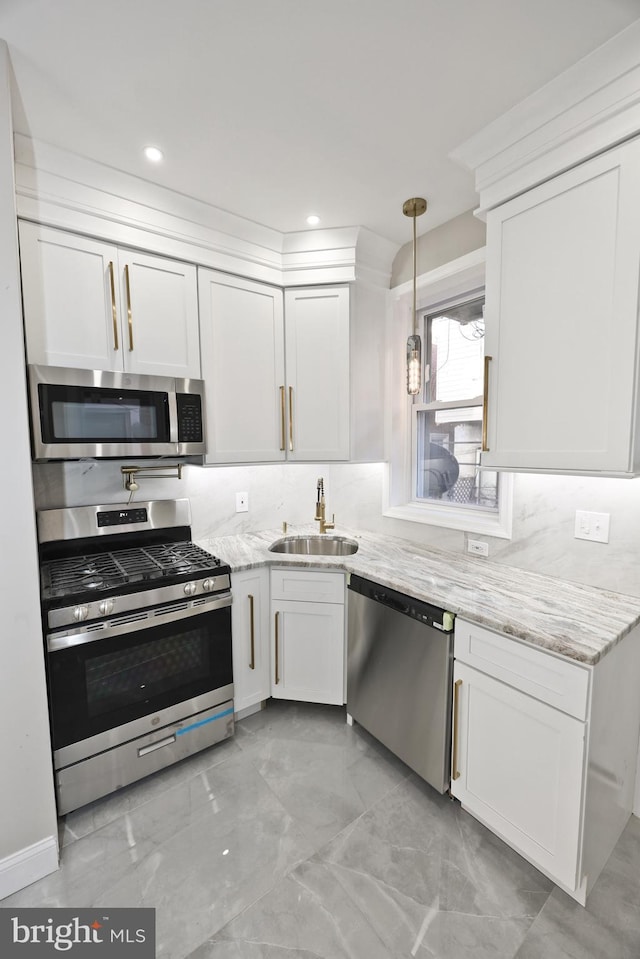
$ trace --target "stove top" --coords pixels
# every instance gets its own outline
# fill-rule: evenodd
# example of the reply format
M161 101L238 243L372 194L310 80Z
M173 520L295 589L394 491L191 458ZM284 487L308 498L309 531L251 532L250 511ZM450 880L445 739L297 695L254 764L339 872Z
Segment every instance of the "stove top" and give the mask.
M198 579L217 572L223 564L220 560L190 541L165 543L143 547L139 546L109 552L87 553L44 561L41 565L41 592L43 600L48 603L53 600L73 598L80 600L84 594L106 594L128 587L130 592L139 585L143 587L152 582L175 583L188 579Z
M42 608L50 628L60 629L79 623L90 623L169 603L199 602L230 590L230 567L191 541L190 514L188 500L171 501L148 501L134 505L78 507L44 511L37 514L40 551L40 572Z

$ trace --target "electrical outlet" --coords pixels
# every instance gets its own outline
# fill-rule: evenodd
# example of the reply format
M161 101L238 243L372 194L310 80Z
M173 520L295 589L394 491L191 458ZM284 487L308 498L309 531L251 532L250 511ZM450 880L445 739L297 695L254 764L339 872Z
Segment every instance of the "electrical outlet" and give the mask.
M575 529L574 536L577 538L605 543L609 543L609 532L610 514L576 510L575 519Z
M249 508L248 503L248 492L236 492L236 512L247 512Z
M467 550L468 552L476 555L487 556L489 555L489 544L485 542L470 539L467 543Z

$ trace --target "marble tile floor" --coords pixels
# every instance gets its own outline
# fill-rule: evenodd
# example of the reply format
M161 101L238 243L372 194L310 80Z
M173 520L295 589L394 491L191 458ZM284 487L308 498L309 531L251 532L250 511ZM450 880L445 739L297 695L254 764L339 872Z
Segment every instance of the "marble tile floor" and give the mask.
M357 725L347 727L343 708L270 701L266 709L238 723L235 737L126 789L66 816L60 823L62 854L60 871L2 901L0 906L155 906L158 959L471 959L638 959L640 955L640 820L632 818L584 910L447 797L436 793Z

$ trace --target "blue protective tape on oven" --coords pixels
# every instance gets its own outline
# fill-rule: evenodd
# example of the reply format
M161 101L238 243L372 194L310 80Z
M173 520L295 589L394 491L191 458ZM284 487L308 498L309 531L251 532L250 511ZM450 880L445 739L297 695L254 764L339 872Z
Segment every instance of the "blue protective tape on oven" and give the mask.
M233 707L231 707L210 717L176 730L175 733L176 736L181 735L210 723L216 720L233 714L234 710Z

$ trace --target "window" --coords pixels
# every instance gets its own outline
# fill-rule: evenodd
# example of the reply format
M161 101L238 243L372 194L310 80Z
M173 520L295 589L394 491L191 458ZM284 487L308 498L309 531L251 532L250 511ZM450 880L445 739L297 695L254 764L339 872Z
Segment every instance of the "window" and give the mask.
M412 283L394 289L389 324L389 382L387 432L388 468L386 478L384 516L474 533L511 538L512 495L512 475L481 470L484 357L484 284L485 250L474 251L417 278L418 331L422 337L425 371L423 393L411 398L406 393L406 337L413 332Z
M482 441L484 340L484 296L479 296L450 304L424 316L422 321L426 360L422 401L413 404L413 489L415 502L436 502L441 506L497 512L499 502L498 473L479 470Z

